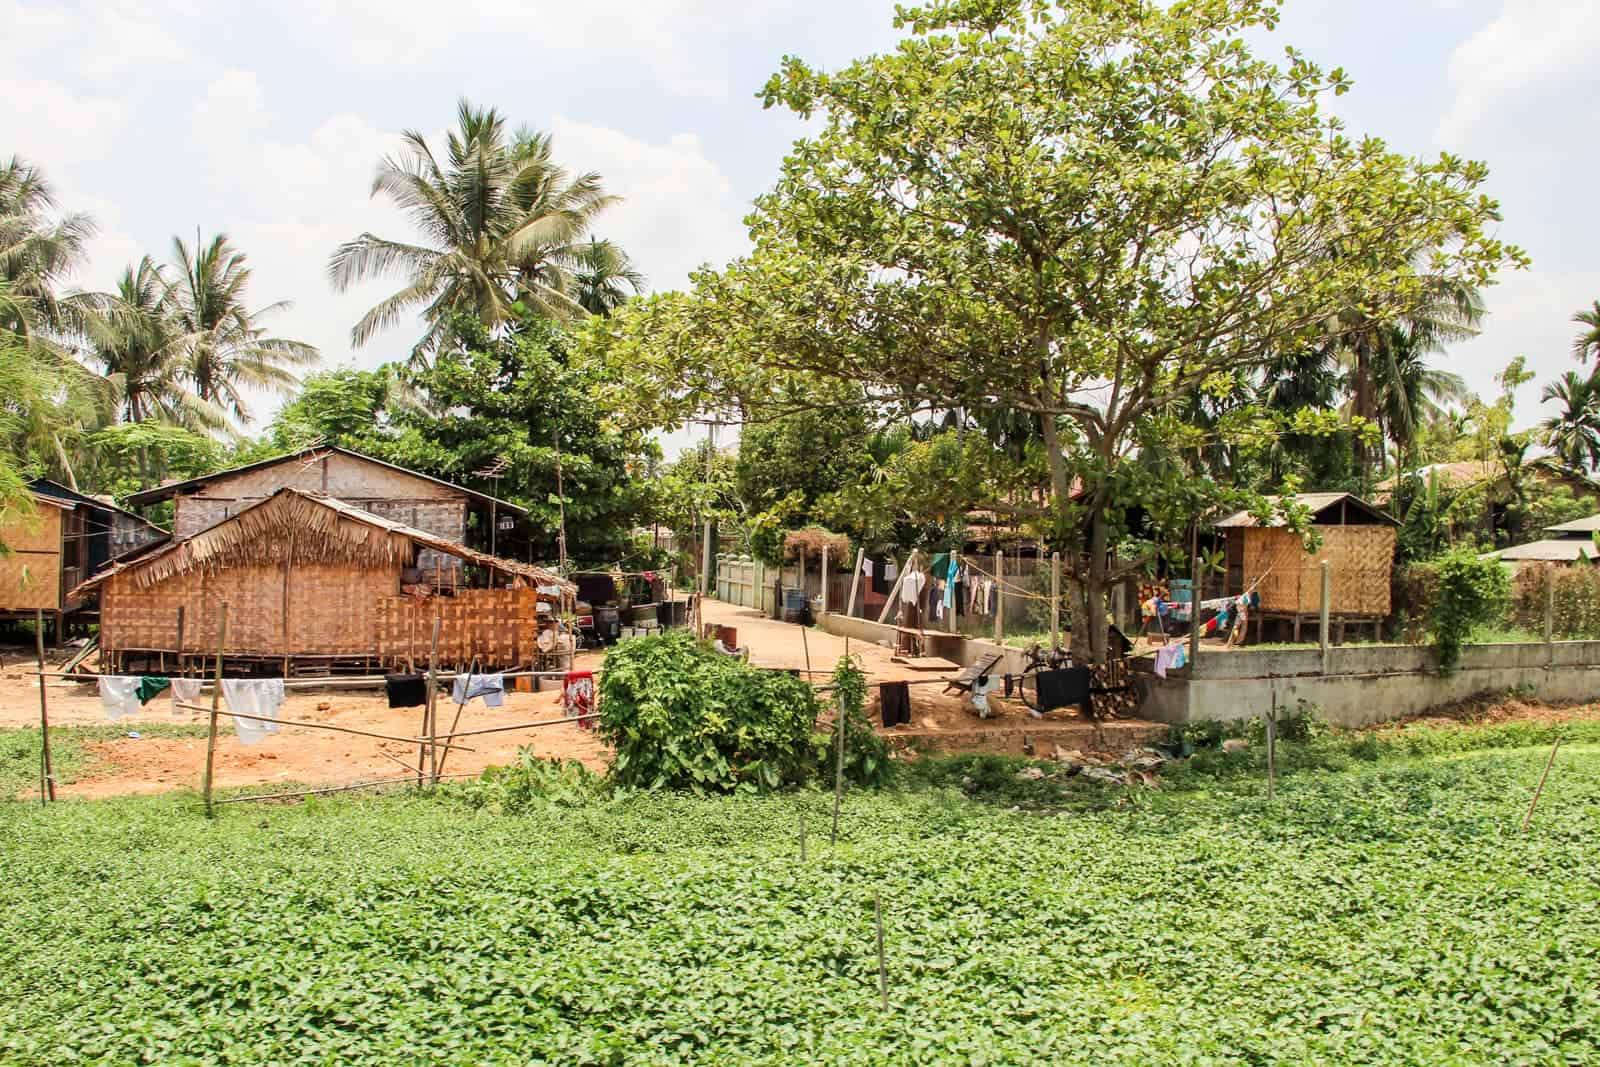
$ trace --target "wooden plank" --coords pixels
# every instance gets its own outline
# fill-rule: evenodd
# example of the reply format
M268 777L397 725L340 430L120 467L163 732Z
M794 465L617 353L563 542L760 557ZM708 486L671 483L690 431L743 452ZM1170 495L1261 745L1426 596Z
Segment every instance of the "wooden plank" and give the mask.
M957 671L961 669L959 664L941 657L929 656L922 656L914 657L893 655L890 662L902 665L912 670L925 671Z

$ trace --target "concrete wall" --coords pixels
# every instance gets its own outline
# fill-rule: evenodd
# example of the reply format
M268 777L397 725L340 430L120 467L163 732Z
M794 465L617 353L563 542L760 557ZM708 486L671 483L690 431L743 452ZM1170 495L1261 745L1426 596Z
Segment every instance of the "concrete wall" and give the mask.
M1483 693L1522 689L1544 700L1563 701L1600 700L1600 641L1558 641L1551 644L1529 643L1468 646L1455 671L1440 675L1435 652L1430 648L1406 645L1329 647L1328 672L1324 675L1321 650L1247 650L1202 653L1198 676L1188 667L1160 680L1150 673L1150 658L1134 659L1134 678L1144 697L1140 716L1167 723L1258 717L1275 705L1290 710L1301 700L1316 706L1320 717L1337 726L1358 726L1410 716ZM894 626L831 613L819 623L829 633L871 643L894 643ZM964 667L1002 653L1001 671L1018 674L1024 667L1022 651L971 638L962 644L958 660Z
M1547 645L1540 643L1497 644L1466 647L1455 670L1441 676L1433 649L1419 646L1347 646L1328 649L1328 672L1323 674L1320 650L1269 650L1202 653L1197 669L1172 672L1166 680L1142 672L1136 675L1145 697L1140 713L1148 718L1171 723L1256 717L1272 707L1293 708L1300 699L1316 706L1322 719L1339 726L1358 726L1405 717L1481 694L1520 689L1546 701L1600 700L1600 641L1561 641ZM1135 661L1147 672L1149 660Z

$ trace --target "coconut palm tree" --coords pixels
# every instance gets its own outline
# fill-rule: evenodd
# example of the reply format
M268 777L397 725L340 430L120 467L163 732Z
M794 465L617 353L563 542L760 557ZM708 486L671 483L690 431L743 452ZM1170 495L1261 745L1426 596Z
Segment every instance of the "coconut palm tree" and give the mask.
M1558 379L1546 385L1541 396L1541 402L1555 401L1559 406L1558 412L1542 421L1540 428L1544 443L1555 451L1562 462L1579 469L1600 464L1600 383L1594 375L1585 376L1573 371L1567 371Z
M203 244L198 231L192 248L180 238L174 238L174 278L164 299L179 332L186 374L197 398L245 420L249 416L244 394L251 389L289 391L298 381L293 369L314 364L319 358L317 348L302 342L268 336L260 321L266 316L289 307L288 302L278 302L252 312L245 301L251 273L245 254L233 247L224 233Z
M213 431L226 427L227 415L219 406L201 398L190 385L187 338L172 302L173 285L163 268L147 255L123 272L113 293L92 295L81 325L88 357L97 363L114 391L118 416L129 423L153 419L197 431Z
M1389 327L1377 348L1384 356L1375 369L1374 380L1375 405L1379 422L1385 435L1394 445L1402 470L1406 467L1405 457L1414 442L1420 427L1445 413L1451 403L1463 403L1471 393L1461 375L1429 366L1427 356L1443 350L1428 332L1419 333L1407 328Z
M574 298L581 307L590 314L605 317L642 291L646 283L643 273L636 270L626 253L611 241L592 239L577 252L573 266Z
M618 199L604 193L598 174L570 175L553 161L549 136L522 131L508 137L504 119L493 109L479 110L463 99L458 106L458 128L448 134L444 162L439 161L421 133L406 131L404 153L382 160L370 193L386 197L404 212L422 243L391 240L367 232L341 245L331 257L328 274L340 292L365 279L399 275L405 286L369 310L352 329L352 343L358 347L412 313L420 312L427 329L413 350L413 362L422 363L441 344L450 315L470 312L492 328L528 312L564 320L582 315L585 310L574 295L573 272L579 265L584 239L595 217Z
M84 214L57 214L53 190L41 171L15 155L0 168L0 281L7 283L13 301L26 301L33 307L37 322L52 328L62 325L63 311L56 289L64 277L82 261L86 242L96 232L93 222ZM21 320L0 318L0 328L22 331Z
M1401 362L1407 350L1441 352L1446 344L1475 337L1485 312L1479 291L1469 284L1424 274L1419 271L1424 293L1412 311L1395 319L1378 319L1355 307L1333 315L1328 343L1347 368L1351 415L1375 422L1380 422L1379 375L1398 383L1404 376ZM1357 460L1364 463L1370 458L1367 446L1358 439L1355 446ZM1379 460L1386 463L1386 453L1380 449Z
M1590 354L1600 355L1600 301L1594 301L1590 309L1578 312L1573 316L1572 321L1581 327L1574 339L1573 346L1573 355L1581 362L1586 362Z

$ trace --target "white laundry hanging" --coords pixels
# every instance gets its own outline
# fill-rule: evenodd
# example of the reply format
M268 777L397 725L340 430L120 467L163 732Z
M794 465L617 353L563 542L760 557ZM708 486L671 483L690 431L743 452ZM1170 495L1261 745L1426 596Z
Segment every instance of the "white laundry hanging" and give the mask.
M99 680L99 695L107 718L113 721L139 712L141 705L137 695L137 688L141 680L138 676L102 676Z
M247 719L233 716L235 730L241 744L253 745L268 735L277 733L280 725L275 721L261 721L261 719L275 720L284 699L283 679L223 679L223 693L230 711L260 717Z
M198 701L201 689L204 683L203 679L183 678L170 678L172 701L172 713L176 716L180 716L186 713L186 709L182 708L179 704L192 704Z

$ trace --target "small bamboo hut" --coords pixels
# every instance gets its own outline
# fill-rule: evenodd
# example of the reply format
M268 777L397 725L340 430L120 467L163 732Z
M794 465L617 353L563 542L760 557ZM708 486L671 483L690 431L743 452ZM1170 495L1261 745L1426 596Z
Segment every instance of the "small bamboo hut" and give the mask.
M490 556L331 498L285 487L203 531L116 563L77 588L75 596L99 592L102 668L121 672L136 664L146 669L181 671L217 654L221 604L229 605L223 658L244 669L281 669L285 676L427 664L435 618L440 621L439 664L465 667L475 660L484 668L512 668L534 663L539 629L572 603L575 587L547 570ZM451 557L429 570L419 570L418 560Z
M0 619L33 619L39 611L52 626L58 644L67 624L92 617L93 602L76 595L76 588L117 556L166 537L165 532L104 499L93 498L44 478L30 481L26 503L0 509L0 545L6 550L0 556Z
M1264 525L1249 511L1239 511L1215 523L1226 539L1227 593L1234 596L1254 589L1261 597L1255 617L1259 638L1267 620L1289 623L1298 642L1304 622L1318 623L1321 609L1322 561L1330 562L1329 616L1340 642L1347 624L1372 625L1376 636L1381 635L1382 620L1391 612L1391 592L1397 522L1390 516L1350 493L1300 493L1291 503L1310 512L1310 527L1321 539L1316 552L1307 552L1303 535L1287 529L1278 498L1272 498L1274 518Z

